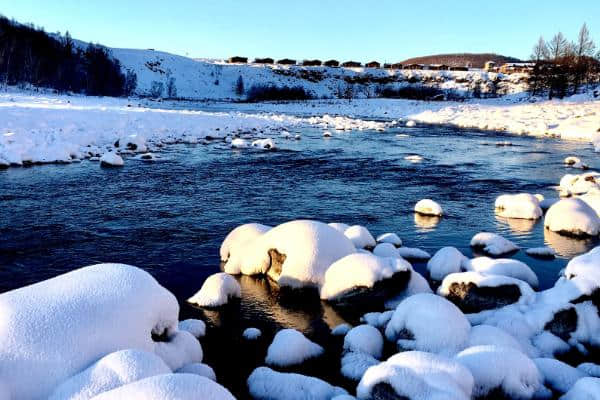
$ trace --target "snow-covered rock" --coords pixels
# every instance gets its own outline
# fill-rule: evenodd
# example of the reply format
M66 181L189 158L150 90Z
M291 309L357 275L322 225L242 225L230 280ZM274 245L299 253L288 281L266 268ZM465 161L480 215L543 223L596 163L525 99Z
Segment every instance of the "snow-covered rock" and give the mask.
M175 371L177 373L182 373L193 374L205 377L217 383L216 375L213 369L209 365L202 363L191 363L182 367Z
M186 331L190 332L193 336L197 338L201 338L205 336L206 330L206 325L203 321L196 319L186 319L178 323L178 329L182 331Z
M386 309L394 309L405 299L416 294L421 293L433 293L433 292L427 280L419 273L413 269L411 273L411 276L407 286L399 295L393 298L386 301L385 305Z
M556 251L550 247L548 246L542 246L544 247L540 247L530 248L526 249L526 254L527 254L533 257L542 258L554 258L556 255Z
M395 247L399 247L402 246L402 241L400 237L395 233L386 233L379 235L376 239L377 244L378 243L389 243L395 246Z
M399 258L400 254L397 248L397 247L390 243L378 243L373 250L372 254L379 257L392 257Z
M379 364L379 360L366 353L360 352L346 352L341 359L341 372L344 377L355 381L359 381L368 369L373 366Z
M463 314L454 304L443 298L434 294L422 293L407 298L399 304L385 330L385 334L388 340L396 342L400 348L408 350L416 350L452 354L462 349L468 338L471 326Z
M328 300L339 300L363 296L371 297L379 295L372 292L379 289L385 293L390 290L400 291L410 278L412 268L408 262L401 258L381 257L369 254L354 253L340 259L332 264L325 273L324 283L320 291L321 298ZM393 287L388 288L383 287L389 278Z
M242 334L243 338L247 340L255 340L259 338L262 334L262 333L259 329L252 327L245 329Z
M569 261L564 271L564 274L567 279L572 279L578 276L587 279L596 283L596 285L600 286L600 246L594 248L586 253L578 256Z
M332 335L337 336L345 336L352 328L352 326L347 323L341 323L333 328L331 332Z
M221 261L227 261L232 255L237 253L247 242L256 238L271 229L272 227L256 223L249 223L247 224L241 225L232 230L225 238L220 247L220 255Z
M211 275L205 281L199 291L186 301L204 307L217 307L228 303L231 298L241 298L241 288L237 280L230 275L222 272Z
M510 253L518 250L519 248L517 245L501 236L497 234L488 232L480 232L471 239L470 245L475 248L481 248L484 252L494 256L498 256Z
M580 378L573 386L572 389L559 399L561 400L600 400L600 378L590 377Z
M110 167L120 167L124 165L124 161L122 157L116 153L114 152L106 152L101 156L99 161L100 161L101 166Z
M469 338L466 347L470 347L488 345L513 348L519 351L523 352L521 344L511 335L505 331L494 326L482 324L482 325L473 326L470 332Z
M549 208L544 219L544 226L549 230L563 234L575 236L597 236L600 232L600 219L594 210L585 202L576 198L567 198L559 201Z
M416 126L416 122L414 120L410 120L406 122L405 126L408 127L414 127Z
M431 258L431 256L428 252L418 248L405 247L396 248L400 257L411 260L427 260Z
M427 268L430 278L437 281L442 281L444 277L451 273L459 272L463 269L463 265L468 259L459 250L454 247L443 247L435 253L433 257L427 262Z
M262 400L330 400L336 396L341 395L347 395L347 391L339 387L334 386L320 379L294 373L283 373L275 371L267 367L258 367L252 373L247 380L250 395L253 399Z
M524 193L513 195L506 194L498 197L495 202L495 210L497 214L503 217L509 218L530 219L534 220L540 218L543 214L542 210L539 204L539 200L533 195Z
M351 226L344 231L344 235L354 243L354 245L357 249L370 248L374 248L376 244L376 241L368 230L368 229L363 226L359 225Z
M519 279L526 282L533 287L537 287L539 283L537 276L533 270L526 264L518 260L501 258L499 259L495 259L487 257L477 257L467 261L463 264L466 270L478 272L489 275L501 275Z
M332 222L333 223L328 223L328 225L342 233L344 233L350 226L344 223Z
M265 362L269 365L282 367L286 367L300 364L311 358L317 357L323 354L324 350L321 346L311 341L300 332L294 329L283 329L276 334L273 341L268 348Z
M377 359L381 358L384 342L383 337L378 329L370 325L360 325L351 329L346 335L344 339L343 349L346 351L351 352L365 353Z
M582 371L556 359L548 358L537 358L533 360L541 374L544 380L544 385L548 388L560 393L565 393L569 391L579 379L589 376Z
M265 139L259 139L252 142L252 147L255 147L266 150L271 150L276 149L276 145L273 139L269 138Z
M589 172L582 174L567 174L562 177L559 184L561 195L581 195L593 190L598 190L600 187L600 173L596 172Z
M249 144L247 140L240 138L236 138L231 141L231 147L236 149L245 148L249 147Z
M422 199L416 203L414 210L415 212L423 215L432 216L442 216L443 212L442 207L436 202L432 200L428 199Z

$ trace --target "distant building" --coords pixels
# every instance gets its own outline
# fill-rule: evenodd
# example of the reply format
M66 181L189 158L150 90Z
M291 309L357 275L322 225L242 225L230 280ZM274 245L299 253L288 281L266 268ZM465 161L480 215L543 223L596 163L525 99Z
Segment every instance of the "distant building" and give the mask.
M274 59L270 58L255 58L254 61L254 63L259 64L272 64L274 63Z
M408 64L403 67L404 69L413 70L421 70L425 69L425 66L422 64Z
M362 67L362 64L360 62L352 61L347 61L343 63L342 62L342 67L349 68L358 68Z
M392 69L392 64L390 63L384 63L383 66L384 69Z
M338 67L340 63L339 62L339 61L331 59L333 60L324 61L324 65L328 67Z
M451 71L469 71L469 67L463 66L453 66L448 69Z
M487 71L495 71L496 69L496 63L493 61L486 61L484 65L484 70Z
M290 59L285 58L277 61L277 64L286 65L294 65L296 64L296 60Z
M368 68L380 68L381 66L382 65L378 62L376 61L372 61L364 65Z
M243 57L235 56L234 57L230 57L228 60L228 63L246 63L248 62L248 58L247 57Z
M430 64L427 69L432 70L449 70L449 66L444 64Z
M533 63L507 63L502 65L499 69L500 72L505 74L518 73L529 73L533 71L535 64Z
M302 65L305 66L320 66L322 65L322 61L320 60L314 59L316 60L303 60Z
M392 65L391 63L391 68L394 69L402 69L403 67L404 66L400 63L393 63Z

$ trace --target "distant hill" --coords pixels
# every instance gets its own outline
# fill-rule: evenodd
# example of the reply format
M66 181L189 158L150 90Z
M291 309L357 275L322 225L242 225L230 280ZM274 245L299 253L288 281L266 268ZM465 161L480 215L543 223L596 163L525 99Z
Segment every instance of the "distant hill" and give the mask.
M494 61L498 65L506 63L513 63L522 62L520 59L491 53L457 53L453 54L442 54L411 58L400 62L403 64L445 64L451 66L464 66L469 62L473 68L483 68L485 62L490 61Z

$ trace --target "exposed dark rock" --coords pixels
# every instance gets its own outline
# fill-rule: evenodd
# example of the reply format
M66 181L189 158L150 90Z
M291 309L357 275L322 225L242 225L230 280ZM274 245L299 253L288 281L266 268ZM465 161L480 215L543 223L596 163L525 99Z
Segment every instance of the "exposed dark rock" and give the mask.
M485 310L499 308L517 302L521 296L520 288L514 284L502 285L495 287L479 287L472 283L455 282L450 285L449 292L445 297L452 302L465 313L476 313Z
M282 266L285 261L287 257L285 254L280 253L275 249L269 249L268 252L270 259L270 266L267 271L267 275L272 279L277 281L282 271Z
M398 395L395 391L392 386L387 383L382 382L375 385L371 391L371 396L368 398L371 400L412 400L409 398L404 396Z
M570 307L556 313L551 321L550 321L544 326L544 330L546 330L566 341L569 340L571 333L575 331L577 327L577 319L578 319L576 311L574 307Z

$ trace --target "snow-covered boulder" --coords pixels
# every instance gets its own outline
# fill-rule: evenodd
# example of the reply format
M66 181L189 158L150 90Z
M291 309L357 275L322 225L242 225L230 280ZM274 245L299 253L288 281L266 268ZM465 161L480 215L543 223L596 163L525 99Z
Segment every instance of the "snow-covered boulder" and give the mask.
M347 323L342 323L338 325L337 325L331 330L331 334L335 336L345 336L352 328L352 326Z
M414 127L416 126L416 122L414 120L410 120L406 122L405 126L408 127Z
M470 347L486 345L490 345L513 348L519 351L523 352L523 348L516 338L505 331L494 326L483 324L481 325L473 326L470 332L469 338L466 347Z
M133 134L121 138L117 140L114 144L115 147L127 151L133 152L144 153L148 151L148 148L146 143L146 139L143 135L137 134Z
M215 382L217 381L215 372L209 365L202 363L191 363L182 367L175 371L177 373L182 373L193 374L205 377Z
M518 260L501 258L499 259L495 259L487 257L477 257L467 261L463 264L466 270L478 272L490 275L501 275L519 279L526 282L533 287L537 287L539 283L537 276L533 270L529 266Z
M477 272L471 271L469 272L454 273L445 277L441 285L438 289L439 294L453 303L466 313L475 313L483 310L500 308L506 305L518 302L522 304L528 303L532 301L534 296L534 291L527 283L521 280L505 276L484 274Z
M585 377L580 379L573 385L572 389L568 391L565 395L560 398L560 400L600 400L600 378L592 377Z
M577 198L568 198L560 201L550 207L546 214L544 221L545 228L558 233L573 236L597 236L600 232L600 219L594 210L585 202Z
M471 398L474 379L469 370L459 363L449 358L435 354L417 351L409 351L396 354L383 363L370 367L361 379L357 388L357 398L362 399L405 399L416 400L439 399L467 400Z
M367 353L359 352L346 352L341 359L341 372L344 377L354 381L359 381L367 370L371 367L380 363L380 361Z
M158 354L172 370L190 362L201 361L202 350L197 340L187 332L177 330L179 308L176 298L159 284L149 273L135 267L119 264L98 264L73 271L48 280L0 295L0 332L4 342L0 349L0 365L11 365L0 370L0 382L4 382L12 398L45 398L58 385L106 355L122 349L133 348ZM179 366L173 363L175 356L180 356L183 364ZM152 337L160 337L162 341L155 341ZM192 343L188 337L195 342L195 347L191 348ZM47 318L51 309L53 318Z
M268 348L265 362L269 365L282 367L286 367L300 364L309 359L317 357L323 354L324 350L321 346L311 341L300 332L294 329L283 329L276 333L273 341Z
M100 165L104 167L120 167L124 165L124 161L122 157L116 153L114 152L105 152L100 158Z
M178 329L181 331L186 331L190 333L197 338L201 338L205 336L206 330L206 324L202 320L194 319L186 319L178 323Z
M247 340L257 340L262 334L262 333L258 328L250 327L246 329L245 329L242 334L243 338Z
M246 244L244 255L228 261L228 268L234 270L239 269L244 274L249 275L264 274L270 277L282 286L289 286L295 288L306 286L319 286L323 284L325 272L332 263L356 251L352 242L345 236L335 229L321 222L305 220L297 220L278 225Z
M553 205L561 199L557 198L545 198L547 199L540 200L540 206L543 211L549 210L548 209Z
M362 249L364 248L371 249L375 247L376 241L368 230L368 229L363 226L359 225L353 225L348 228L344 231L344 235L353 242L354 246L358 249Z
M592 190L600 189L600 173L596 172L590 172L578 175L568 174L560 179L559 187L561 191L561 195L577 195L584 194Z
M231 147L236 149L245 148L249 147L249 144L247 140L240 138L236 138L231 141Z
M227 273L216 273L207 278L199 291L187 300L190 303L205 307L217 307L228 303L231 298L241 298L241 288L237 280Z
M320 379L294 373L283 373L275 371L267 367L258 367L252 372L247 381L249 392L253 399L260 400L330 400L336 396L341 395L347 395L347 391L339 387L334 386Z
M532 257L546 259L552 259L556 257L556 251L550 247L548 246L542 246L544 247L540 247L530 248L526 249L526 254Z
M470 370L474 379L473 397L481 397L490 395L503 396L513 399L531 399L542 386L543 379L534 362L521 352L513 348L490 345L486 346L477 346L468 348L456 355L455 359Z
M480 232L471 239L470 245L475 248L482 249L486 253L495 256L499 256L519 250L518 246L512 242L497 234L488 232Z
M427 260L431 258L431 256L428 252L418 248L405 247L396 248L400 257L411 260Z
M534 220L540 218L543 214L542 210L539 204L539 200L533 195L524 193L513 195L502 195L497 198L495 202L495 210L498 215L508 218L529 219Z
M416 203L414 210L415 212L423 215L432 216L442 216L443 212L442 207L436 202L432 200L428 199L422 199Z
M596 213L596 214L600 216L600 190L596 189L578 197L580 199L587 203Z
M396 247L401 247L402 245L402 241L400 237L395 233L385 233L380 235L376 238L376 242L379 243L389 243L395 246Z
M600 286L600 246L598 246L586 253L573 258L567 265L564 271L564 274L567 279L572 279L578 276L587 279L596 283L596 285Z
M327 270L320 294L321 298L326 300L347 302L355 300L376 301L397 293L405 287L409 281L412 268L408 262L401 258L379 257L369 254L353 253L333 263Z
M351 329L346 335L344 339L343 350L350 352L358 352L367 354L377 359L381 358L384 342L383 337L378 329L370 325L360 325Z
M50 400L87 400L103 392L108 391L126 384L157 375L167 374L172 372L162 359L153 353L140 350L131 349L118 351L103 357L81 372L71 377L56 387L49 397Z
M443 247L435 253L433 257L427 262L427 269L432 280L438 281L442 281L444 277L451 273L459 272L463 269L463 265L468 259L459 250L454 247Z
M273 139L269 138L265 139L259 139L252 142L252 147L254 147L266 150L271 150L276 149L276 145Z
M328 225L342 233L344 233L350 226L344 223L332 222L333 223L328 223Z
M471 326L462 312L448 300L434 294L422 293L407 298L399 304L385 330L385 334L388 340L396 342L401 349L427 351L431 352L453 354L462 349L468 338Z
M372 254L379 257L392 257L399 258L400 254L397 248L393 244L389 243L378 243L373 250Z
M235 398L227 389L215 382L205 377L196 374L182 373L175 373L155 376L137 381L101 394L95 397L94 400L115 400L132 399L155 400L195 400L200 399L223 400L235 400Z
M411 272L411 276L408 284L406 288L397 296L393 298L388 300L385 304L385 308L389 310L394 309L405 299L416 294L421 293L433 293L428 281L419 273L413 269Z
M541 374L544 380L544 384L547 388L559 393L566 393L573 387L578 380L588 376L587 374L582 371L556 359L548 358L537 358L533 360Z
M241 250L246 243L260 236L272 228L272 227L256 223L249 223L247 224L241 225L232 230L225 238L220 247L220 255L221 261L226 261L234 254Z

